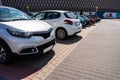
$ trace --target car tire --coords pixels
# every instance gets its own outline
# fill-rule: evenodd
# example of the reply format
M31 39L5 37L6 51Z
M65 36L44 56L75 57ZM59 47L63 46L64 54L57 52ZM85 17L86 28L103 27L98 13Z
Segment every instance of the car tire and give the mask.
M0 63L3 64L7 64L11 62L11 54L10 56L11 51L9 47L8 49L8 46L0 40Z
M56 37L61 40L65 39L67 37L67 33L65 29L61 28L58 28L56 31Z

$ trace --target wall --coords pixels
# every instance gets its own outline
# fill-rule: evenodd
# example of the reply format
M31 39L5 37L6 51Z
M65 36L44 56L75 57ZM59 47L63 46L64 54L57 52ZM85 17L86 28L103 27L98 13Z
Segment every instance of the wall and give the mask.
M2 6L2 1L0 0L0 6Z
M26 10L26 6L29 6L30 7L30 11L34 11L32 12L51 9L57 9L76 11L95 11L97 6L99 10L102 11L115 11L115 12L120 10L120 4L119 6L120 0L2 0L3 4L3 5L8 6L14 7L24 11Z
M120 19L120 12L97 12L96 14L101 18L105 19L105 18L109 19L113 19L116 18Z

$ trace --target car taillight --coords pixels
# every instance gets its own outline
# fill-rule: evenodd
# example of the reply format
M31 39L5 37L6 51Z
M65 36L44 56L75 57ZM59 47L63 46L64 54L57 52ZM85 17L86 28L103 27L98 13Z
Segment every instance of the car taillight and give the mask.
M73 25L72 24L74 23L70 20L64 20L65 24Z

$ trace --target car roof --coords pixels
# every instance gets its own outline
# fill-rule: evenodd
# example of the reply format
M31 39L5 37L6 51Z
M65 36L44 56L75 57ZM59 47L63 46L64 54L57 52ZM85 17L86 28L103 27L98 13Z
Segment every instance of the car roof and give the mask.
M56 12L63 13L68 12L70 11L60 10L46 10L42 11L39 12Z
M15 8L10 7L6 6L0 6L0 8L4 8L15 9Z

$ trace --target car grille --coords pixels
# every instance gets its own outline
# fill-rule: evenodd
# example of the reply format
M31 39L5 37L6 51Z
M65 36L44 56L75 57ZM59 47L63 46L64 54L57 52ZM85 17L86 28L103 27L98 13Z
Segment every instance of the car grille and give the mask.
M51 32L52 32L53 29L52 28L47 31L38 32L34 32L33 31L32 36L41 36L46 39L47 38L49 37Z

